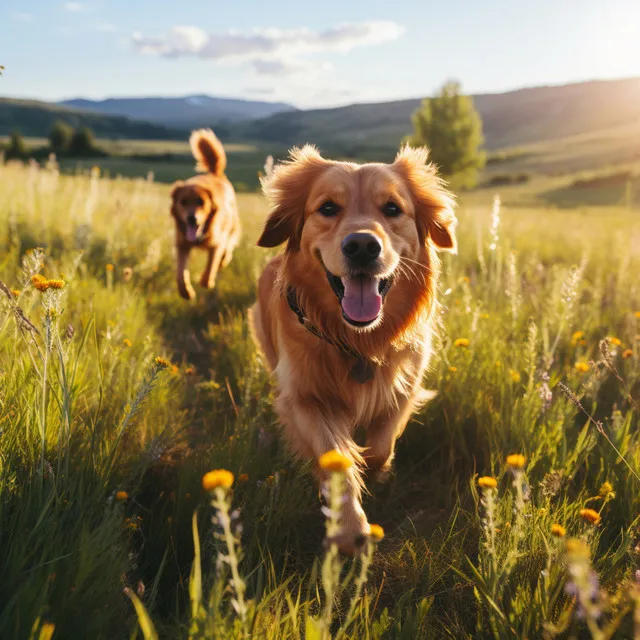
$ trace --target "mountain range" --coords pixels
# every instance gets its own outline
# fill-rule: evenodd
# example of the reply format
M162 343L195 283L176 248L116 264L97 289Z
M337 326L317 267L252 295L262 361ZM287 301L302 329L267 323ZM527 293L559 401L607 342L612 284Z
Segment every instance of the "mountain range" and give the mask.
M78 99L68 100L58 104L0 98L0 136L16 129L30 136L46 136L56 118L77 126L89 126L101 137L184 139L191 128L212 126L224 141L251 142L255 144L282 147L309 142L355 157L387 156L411 130L411 114L420 106L421 98L366 104L356 104L330 109L300 110L286 103L272 103L197 95L178 98L113 98L101 101ZM640 77L622 80L596 81L521 89L502 93L474 95L474 103L483 121L486 148L490 150L603 132L615 128L619 133L629 126L635 130L640 122Z

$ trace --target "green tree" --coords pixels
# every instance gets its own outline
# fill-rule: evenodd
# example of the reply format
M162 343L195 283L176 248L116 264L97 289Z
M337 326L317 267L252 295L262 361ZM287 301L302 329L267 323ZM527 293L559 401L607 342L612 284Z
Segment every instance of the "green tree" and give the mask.
M77 155L81 156L86 155L90 155L96 151L95 142L95 137L90 128L82 127L74 131L70 141L69 150L72 155Z
M16 131L11 133L9 144L6 150L5 157L8 159L22 159L27 157L28 153L24 139L20 133Z
M56 121L54 124L49 136L49 142L51 150L57 154L64 153L68 151L71 145L71 141L73 136L73 129L67 124L61 121Z
M412 116L414 132L408 139L409 144L416 146L426 145L429 149L431 159L439 168L442 175L461 187L472 188L477 182L478 173L485 165L485 154L480 148L483 142L482 121L475 108L471 97L462 95L459 82L451 81L443 86L437 96L423 100L421 107Z

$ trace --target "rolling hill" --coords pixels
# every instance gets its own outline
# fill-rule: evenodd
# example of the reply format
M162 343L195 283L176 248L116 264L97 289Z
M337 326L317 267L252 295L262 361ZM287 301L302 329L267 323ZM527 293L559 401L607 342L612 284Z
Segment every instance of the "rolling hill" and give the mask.
M173 130L168 127L143 121L136 121L120 116L106 115L81 111L45 102L14 99L0 99L0 135L6 135L15 130L20 132L23 136L47 137L55 121L62 121L74 127L90 127L98 137L155 140L183 139L187 133L182 131Z
M265 118L278 113L288 113L298 110L291 105L283 103L221 98L204 95L193 95L184 97L112 98L100 101L89 100L80 98L61 102L62 106L110 115L118 115L175 128L190 129L204 126L209 127L229 123Z
M640 122L640 78L612 81L596 81L557 86L529 88L498 94L484 94L472 96L483 121L486 146L489 150L563 138L636 123ZM290 145L311 142L326 147L338 144L346 148L369 149L396 147L400 140L411 131L411 115L421 104L420 98L400 101L371 104L356 104L339 108L302 111L275 115L237 127L233 132L238 138Z

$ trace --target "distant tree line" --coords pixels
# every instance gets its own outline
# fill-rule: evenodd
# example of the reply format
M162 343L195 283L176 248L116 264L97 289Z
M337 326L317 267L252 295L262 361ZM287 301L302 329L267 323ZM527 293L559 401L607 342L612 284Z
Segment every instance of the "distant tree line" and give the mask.
M56 121L53 126L48 138L48 146L38 148L29 151L23 137L19 132L15 131L11 134L8 144L4 148L5 159L20 159L45 157L50 153L54 153L60 157L92 157L108 155L97 147L95 135L89 127L79 127L75 129L62 121Z

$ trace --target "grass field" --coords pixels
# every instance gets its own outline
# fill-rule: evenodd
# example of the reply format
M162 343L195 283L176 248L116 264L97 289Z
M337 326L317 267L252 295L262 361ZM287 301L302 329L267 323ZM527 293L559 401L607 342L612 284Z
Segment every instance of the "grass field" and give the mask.
M384 526L385 538L372 547L373 561L360 598L349 608L362 564L345 562L342 583L325 568L336 568L324 555L324 515L309 469L292 462L279 442L268 378L248 334L246 310L254 299L256 277L269 255L254 245L266 213L266 202L257 193L239 196L245 236L232 264L221 275L215 292L200 292L196 304L185 304L175 293L168 186L150 182L59 176L54 172L10 165L0 167L0 280L15 293L1 291L0 357L0 638L142 638L133 604L123 590L137 594L156 630L141 613L145 637L236 638L445 638L632 637L639 632L640 462L637 403L640 396L640 219L637 208L524 208L515 186L505 193L502 209L492 215L491 191L463 197L459 207L459 255L445 258L437 355L424 384L439 394L414 420L399 443L394 473L364 500L369 520ZM246 607L239 605L239 581L229 581L234 563L220 532L228 499L242 551L238 568L246 586ZM214 510L200 482L204 473L217 467L233 471L236 481ZM64 288L41 292L30 282L36 273L66 282ZM194 564L192 516L197 511L200 562ZM332 608L327 607L327 590L336 592ZM575 405L578 398L594 422Z

